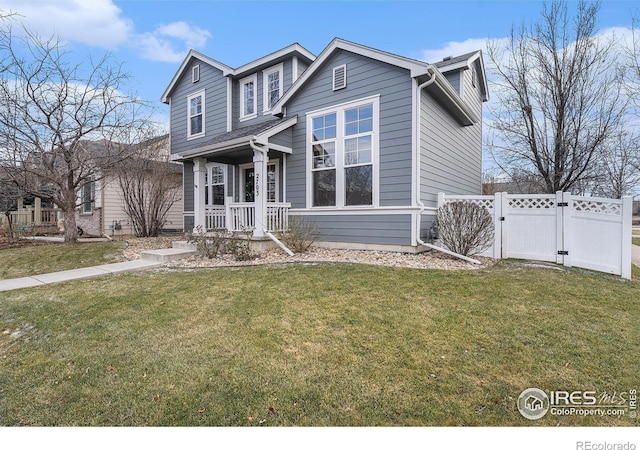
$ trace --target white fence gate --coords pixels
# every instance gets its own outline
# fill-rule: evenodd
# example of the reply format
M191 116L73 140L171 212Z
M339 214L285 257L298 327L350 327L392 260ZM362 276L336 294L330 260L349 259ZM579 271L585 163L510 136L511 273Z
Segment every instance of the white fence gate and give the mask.
M629 196L620 200L603 198L575 196L568 193L559 192L554 195L516 195L501 193L489 196L446 195L439 194L438 205L461 200L483 205L493 217L495 229L495 238L493 247L481 254L497 258L515 258L548 261L619 275L625 278L631 278L631 228L632 200Z

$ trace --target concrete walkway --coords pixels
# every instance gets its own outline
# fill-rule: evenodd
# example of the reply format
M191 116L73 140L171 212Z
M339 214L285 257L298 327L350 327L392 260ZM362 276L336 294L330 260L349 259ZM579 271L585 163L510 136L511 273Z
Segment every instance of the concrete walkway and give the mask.
M182 258L191 255L195 251L188 249L182 249L172 248L170 249L149 250L141 253L141 259L76 269L4 280L0 280L0 292L25 288L34 287L61 282L91 278L101 276L147 269L159 267L169 261Z
M633 264L639 267L640 267L640 246L634 245L632 245L632 256L631 254L632 264Z

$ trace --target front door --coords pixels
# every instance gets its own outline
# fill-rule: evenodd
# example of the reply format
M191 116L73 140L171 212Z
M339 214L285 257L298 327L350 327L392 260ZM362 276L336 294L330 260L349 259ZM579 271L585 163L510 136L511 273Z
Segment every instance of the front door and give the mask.
M253 203L254 201L254 168L253 167L249 168L244 168L244 202Z
M278 202L278 179L277 163L267 163L267 202ZM252 203L255 201L254 188L255 188L254 181L254 167L247 167L243 169L244 191L243 197L245 202Z

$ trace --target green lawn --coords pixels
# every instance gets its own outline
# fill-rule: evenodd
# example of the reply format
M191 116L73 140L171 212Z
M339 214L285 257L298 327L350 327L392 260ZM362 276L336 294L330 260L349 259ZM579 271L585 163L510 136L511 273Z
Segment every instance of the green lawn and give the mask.
M633 245L637 245L640 246L640 238L632 238L632 241Z
M115 262L122 254L123 242L103 242L99 243L89 243L67 244L53 243L5 249L0 249L0 279L7 279L91 266Z
M428 425L597 426L638 425L637 419L609 417L559 417L549 414L539 421L527 421L516 411L516 398L528 386L548 390L627 391L638 386L637 357L640 353L640 283L584 271L531 268L517 262L503 262L488 270L445 272L339 264L301 265L168 272L158 271L107 277L0 294L0 425L251 426L298 425L307 426Z

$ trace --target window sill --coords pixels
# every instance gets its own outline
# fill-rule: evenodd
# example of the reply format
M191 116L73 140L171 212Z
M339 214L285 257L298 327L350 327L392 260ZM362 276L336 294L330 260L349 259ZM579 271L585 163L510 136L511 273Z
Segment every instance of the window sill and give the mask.
M200 138L205 137L205 133L198 133L200 134L191 135L187 137L187 141L192 140Z
M243 116L239 118L239 121L242 122L257 118L257 113L252 115L247 116Z

